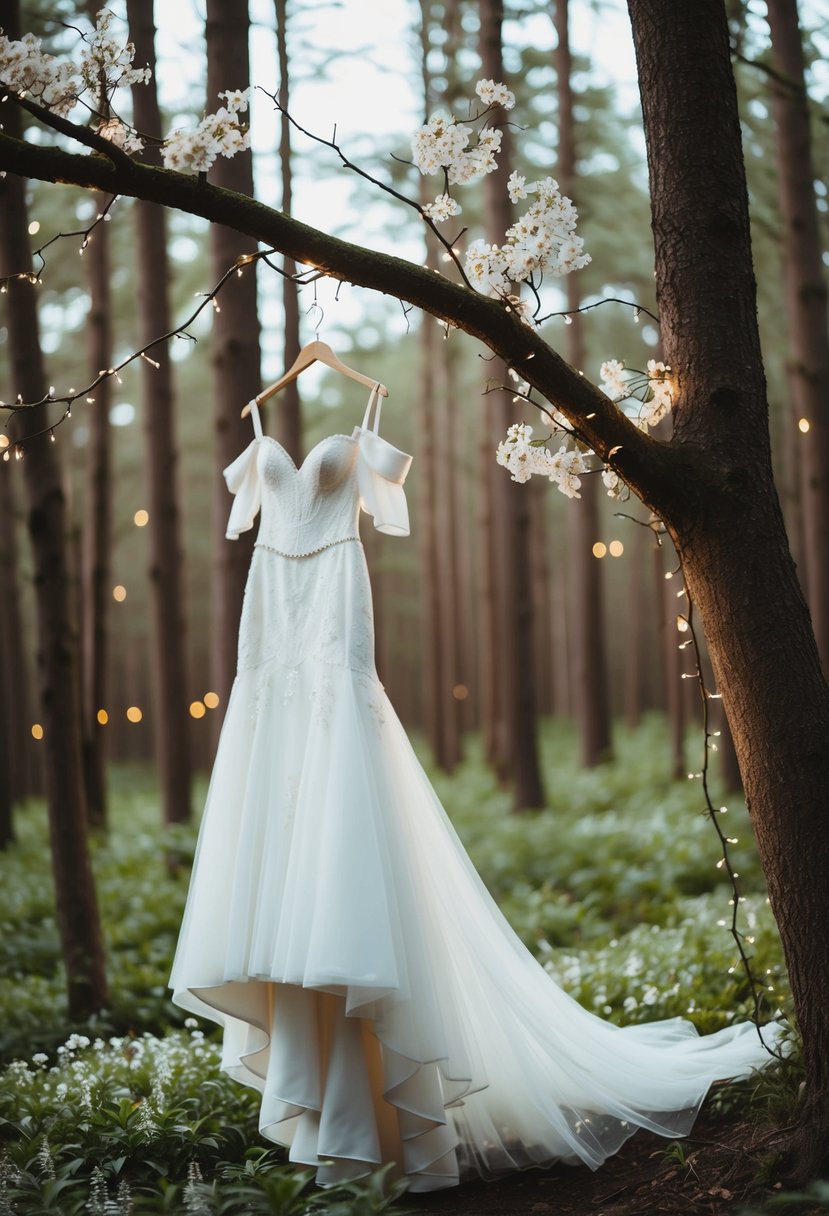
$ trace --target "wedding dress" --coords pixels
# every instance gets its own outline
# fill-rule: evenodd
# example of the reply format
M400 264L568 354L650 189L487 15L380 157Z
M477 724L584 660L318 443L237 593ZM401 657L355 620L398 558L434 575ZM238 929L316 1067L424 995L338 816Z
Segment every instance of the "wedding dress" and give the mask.
M563 992L520 942L481 882L414 753L374 670L371 592L357 525L361 507L382 533L409 534L404 483L411 459L379 436L379 399L373 391L362 426L318 442L298 469L280 443L265 435L253 404L254 440L223 473L234 499L226 535L235 540L262 513L240 617L238 664L210 781L184 918L170 982L176 1004L224 1026L222 1069L261 1092L260 1131L289 1149L290 1160L314 1166L321 1185L356 1177L393 1160L414 1191L436 1190L472 1176L561 1161L597 1166L640 1126L672 1137L686 1134L712 1081L743 1076L770 1060L751 1022L702 1037L682 1018L620 1028L596 1018ZM775 1024L763 1031L770 1044L780 1035Z

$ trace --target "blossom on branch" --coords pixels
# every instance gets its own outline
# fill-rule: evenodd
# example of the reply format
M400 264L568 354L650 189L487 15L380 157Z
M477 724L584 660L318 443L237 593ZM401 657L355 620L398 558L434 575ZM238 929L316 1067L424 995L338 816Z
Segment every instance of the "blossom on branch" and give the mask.
M79 95L80 87L73 64L60 61L55 57L43 51L40 39L29 33L19 40L11 40L0 32L0 80L11 92L28 96L53 112L64 117L73 109Z
M437 223L445 221L461 212L461 206L449 195L444 193L439 195L432 203L424 205L421 209L422 214Z
M250 88L219 94L220 98L224 97L228 104L204 118L194 131L179 130L172 133L165 142L163 150L163 161L165 168L186 172L206 172L215 162L219 155L229 158L250 146L250 133L248 127L242 124L238 115L247 110Z
M482 79L477 82L475 92L484 104L488 106L500 106L506 110L513 109L515 102L514 94L502 83L496 83L495 81Z
M543 440L532 440L533 428L524 422L509 426L506 439L500 443L496 451L496 461L511 474L511 479L520 483L526 482L534 475L546 476L562 493L571 498L580 498L580 475L586 471L585 458L579 450L562 445L556 453L549 452Z

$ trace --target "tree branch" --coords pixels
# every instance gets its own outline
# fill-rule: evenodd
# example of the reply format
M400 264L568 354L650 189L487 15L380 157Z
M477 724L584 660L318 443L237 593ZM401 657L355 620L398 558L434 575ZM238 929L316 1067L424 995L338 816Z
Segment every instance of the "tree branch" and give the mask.
M475 337L502 358L575 425L603 461L611 463L644 501L655 510L673 497L687 461L692 461L694 479L705 478L705 465L688 449L681 451L648 436L635 427L603 392L565 362L540 336L497 301L446 279L443 275L394 256L364 248L322 232L261 203L190 176L143 164L127 157L110 160L27 143L0 132L0 170L43 181L73 185L141 199L193 214L235 229L326 276L394 296Z

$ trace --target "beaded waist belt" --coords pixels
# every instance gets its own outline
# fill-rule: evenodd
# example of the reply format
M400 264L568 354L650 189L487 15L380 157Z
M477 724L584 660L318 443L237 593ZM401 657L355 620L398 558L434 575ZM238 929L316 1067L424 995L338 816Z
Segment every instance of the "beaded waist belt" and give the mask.
M348 536L327 542L309 551L298 553L287 552L261 541L256 541L253 547L259 547L287 558L298 558L309 557L317 554L332 547L346 542L353 541L360 543L360 536Z

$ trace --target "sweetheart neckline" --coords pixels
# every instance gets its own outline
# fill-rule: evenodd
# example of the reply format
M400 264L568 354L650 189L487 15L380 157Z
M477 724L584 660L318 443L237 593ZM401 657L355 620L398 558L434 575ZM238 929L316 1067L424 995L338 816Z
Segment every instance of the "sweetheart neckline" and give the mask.
M270 435L262 434L259 438L266 440L275 445L286 457L295 473L299 475L315 451L330 440L335 439L344 439L349 442L358 443L358 433L363 428L355 427L352 435L337 433L325 436L312 446L306 454L300 465L298 467L293 458L281 442Z

